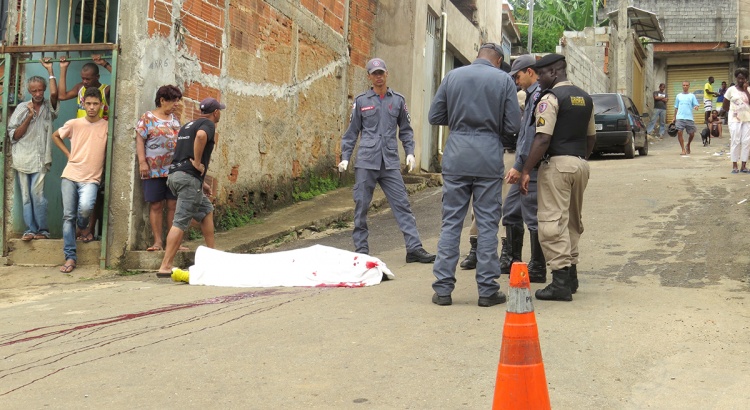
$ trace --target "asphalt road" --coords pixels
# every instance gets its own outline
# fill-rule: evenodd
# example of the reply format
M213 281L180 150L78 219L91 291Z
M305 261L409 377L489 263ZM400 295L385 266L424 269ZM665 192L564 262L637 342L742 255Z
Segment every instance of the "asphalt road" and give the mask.
M453 306L439 307L431 304L431 265L405 264L403 240L388 209L371 215L370 248L395 274L397 279L364 289L284 288L262 289L213 288L174 284L145 275L7 290L0 297L0 409L74 408L79 409L184 408L291 409L299 408L374 409L485 409L491 407L506 307L478 308L473 271L459 271ZM750 401L748 298L748 216L750 175L730 175L730 163L723 153L725 138L714 141L710 149L694 144L692 156L681 158L675 138L652 144L650 155L629 160L613 157L591 159L592 174L584 204L585 231L581 240L580 288L572 303L534 301L551 404L554 409L745 409ZM425 249L435 252L440 227L440 188L430 188L411 197ZM351 250L349 229L312 234L309 238L278 246L279 251L320 243Z

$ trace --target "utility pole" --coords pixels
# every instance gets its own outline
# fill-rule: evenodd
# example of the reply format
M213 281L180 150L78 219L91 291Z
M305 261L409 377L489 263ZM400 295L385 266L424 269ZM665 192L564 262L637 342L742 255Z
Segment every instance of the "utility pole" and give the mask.
M528 23L528 30L527 43L528 53L532 53L533 30L533 26L534 4L534 0L530 0L528 4L528 14L529 18Z
M624 94L628 94L627 80L628 74L628 53L630 49L627 42L630 41L629 30L628 8L629 4L629 0L619 0L617 22L617 36L618 40L617 51L617 73L616 88L617 92Z

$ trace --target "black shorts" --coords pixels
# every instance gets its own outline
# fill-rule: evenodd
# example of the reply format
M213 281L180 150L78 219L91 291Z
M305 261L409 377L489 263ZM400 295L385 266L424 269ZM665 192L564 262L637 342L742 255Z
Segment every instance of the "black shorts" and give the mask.
M143 195L145 202L153 203L154 202L160 202L164 200L176 200L177 198L167 186L167 177L163 178L155 178L142 180Z

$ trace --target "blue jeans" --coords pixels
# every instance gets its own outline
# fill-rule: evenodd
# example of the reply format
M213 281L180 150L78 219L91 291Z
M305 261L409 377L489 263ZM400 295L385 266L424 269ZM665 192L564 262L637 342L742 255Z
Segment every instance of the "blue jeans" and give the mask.
M63 250L66 260L77 260L76 253L76 226L81 230L88 230L89 218L93 211L94 206L99 185L95 183L74 182L65 178L61 178L61 189L63 205L63 232L64 248Z
M653 116L652 120L647 129L647 131L650 135L654 129L658 120L660 126L659 135L663 137L666 132L666 126L665 122L666 116L666 109L653 108Z
M23 217L27 230L24 232L33 234L42 233L48 234L49 232L47 221L47 210L48 202L43 192L46 173L40 172L28 174L16 171L16 176L19 183L23 208Z

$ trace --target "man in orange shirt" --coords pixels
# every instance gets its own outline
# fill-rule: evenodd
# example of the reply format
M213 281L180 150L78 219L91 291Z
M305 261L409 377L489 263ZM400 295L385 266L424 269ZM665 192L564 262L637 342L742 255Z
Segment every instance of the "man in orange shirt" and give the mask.
M53 133L52 139L55 144L68 158L68 162L61 176L61 187L63 206L63 233L65 262L59 270L64 273L71 273L76 268L76 226L80 232L79 240L86 242L93 240L93 235L89 227L89 218L92 213L103 172L108 132L108 122L99 117L102 101L101 92L95 88L88 88L83 97L86 116L67 121L64 126ZM72 149L68 150L62 138L70 138Z

